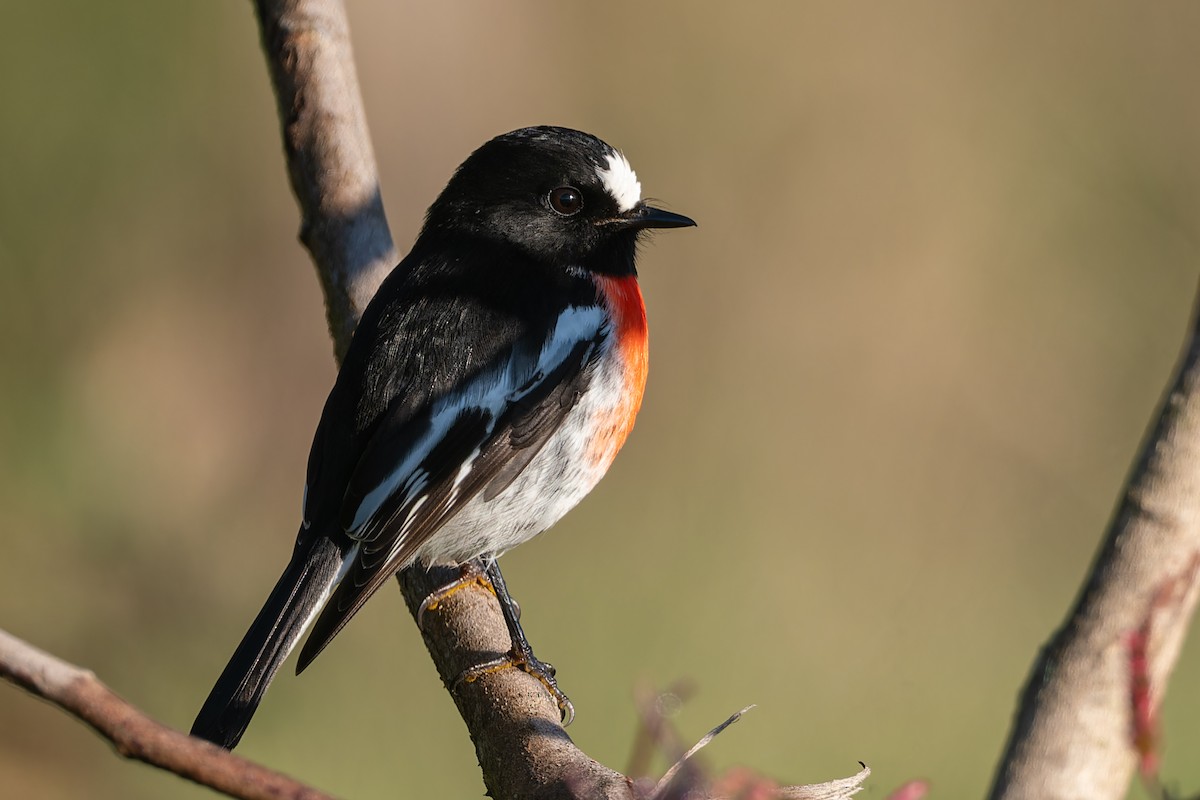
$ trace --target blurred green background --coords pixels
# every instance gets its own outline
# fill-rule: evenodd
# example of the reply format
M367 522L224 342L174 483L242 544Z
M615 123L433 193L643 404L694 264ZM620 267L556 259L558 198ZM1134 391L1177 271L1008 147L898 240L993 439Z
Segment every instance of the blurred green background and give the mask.
M941 798L979 797L988 782L1031 659L1071 603L1181 342L1200 268L1200 4L1181 2L724 4L363 3L350 7L358 63L394 234L403 250L452 169L487 137L525 124L556 123L591 130L627 152L648 194L697 219L701 228L657 238L641 259L653 336L651 381L638 428L606 482L551 534L505 558L505 570L540 655L554 662L581 715L570 732L592 756L621 769L633 740L635 684L693 678L700 692L675 718L691 738L751 701L760 707L705 752L718 768L744 762L782 779L810 783L873 766L867 799L921 775ZM296 237L299 216L287 186L275 111L247 2L5 3L0 66L0 385L1 627L87 667L158 719L185 728L288 556L298 518L307 446L334 371L317 281ZM395 589L385 589L302 678L280 676L239 752L353 798L482 796L472 748ZM0 780L6 796L40 798L200 798L208 792L116 758L85 728L13 689L0 687ZM1167 698L1165 777L1183 790L1200 789L1200 641L1193 636Z

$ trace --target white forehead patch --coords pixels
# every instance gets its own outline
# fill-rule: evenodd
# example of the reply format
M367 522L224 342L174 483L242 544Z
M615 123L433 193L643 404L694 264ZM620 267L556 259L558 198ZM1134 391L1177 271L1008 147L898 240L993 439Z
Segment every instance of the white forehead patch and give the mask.
M641 200L641 187L636 175L626 158L618 152L614 151L609 155L607 166L596 169L597 175L608 192L616 201L619 211L624 212L633 208Z

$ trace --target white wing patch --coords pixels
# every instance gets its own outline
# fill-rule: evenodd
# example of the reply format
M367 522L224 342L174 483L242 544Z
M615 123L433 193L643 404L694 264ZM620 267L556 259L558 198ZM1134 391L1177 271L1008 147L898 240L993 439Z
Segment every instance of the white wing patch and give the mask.
M474 465L474 461L480 454L482 450L482 446L477 446L468 457L464 460L457 473L453 481L451 491L447 500L447 505L451 505L457 498L462 484L470 474ZM415 505L413 511L415 512L416 508Z
M558 318L554 328L546 339L536 361L510 359L435 402L430 413L428 430L408 453L398 453L396 467L368 493L356 510L348 532L353 537L360 533L388 498L400 491L408 497L415 497L427 489L429 475L420 467L428 455L445 436L465 409L482 410L490 421L487 436L491 437L492 427L510 403L521 398L522 388L539 376L547 375L558 367L579 342L594 339L607 318L600 306L579 306L566 308ZM452 492L456 493L481 448L477 448L461 466L454 478ZM403 539L402 535L392 548L397 550Z
M633 169L625 157L618 152L614 151L609 155L607 167L597 168L597 175L609 193L617 203L619 211L626 212L633 208L641 199L641 186Z

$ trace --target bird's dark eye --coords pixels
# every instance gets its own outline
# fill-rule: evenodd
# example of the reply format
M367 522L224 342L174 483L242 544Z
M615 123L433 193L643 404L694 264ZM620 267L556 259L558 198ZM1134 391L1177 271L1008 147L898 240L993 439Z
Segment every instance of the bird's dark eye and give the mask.
M577 214L583 207L583 200L582 193L574 187L564 186L552 190L547 197L552 209L561 215L570 216Z

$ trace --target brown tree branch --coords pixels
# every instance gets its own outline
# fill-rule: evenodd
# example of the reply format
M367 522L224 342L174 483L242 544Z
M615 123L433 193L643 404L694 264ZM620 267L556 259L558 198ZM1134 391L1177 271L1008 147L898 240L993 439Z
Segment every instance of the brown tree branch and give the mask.
M1135 677L1128 646L1129 636L1145 633L1149 704L1155 710L1161 702L1200 594L1200 405L1200 301L1199 297L1187 341L1157 418L1148 433L1089 576L1073 609L1034 663L990 796L998 800L1080 798L1095 800L1124 797L1138 757L1134 733Z
M327 317L338 361L343 357L359 318L383 279L399 260L384 214L376 166L354 64L347 17L341 0L257 0L256 7L262 42L277 103L290 182L301 209L300 239L312 255L326 299Z
M289 777L246 760L212 744L167 727L151 719L110 690L93 673L62 661L0 630L0 676L80 719L113 744L117 752L124 757L144 762L242 800L332 800L331 796L306 786Z

